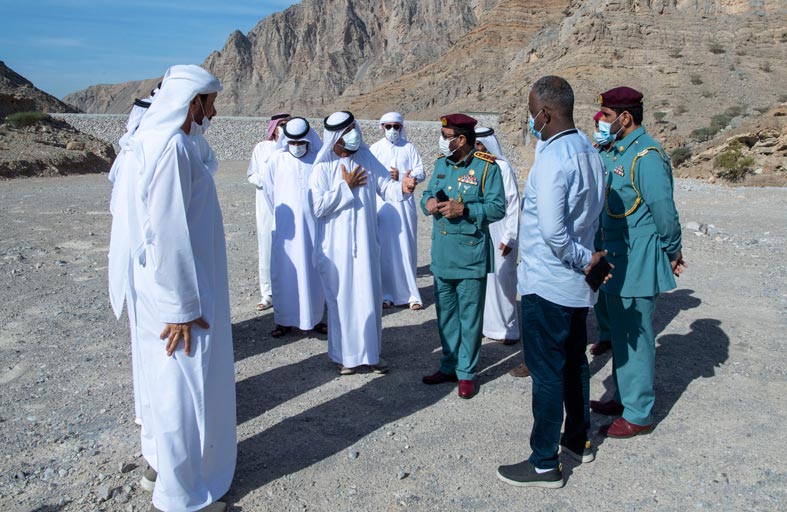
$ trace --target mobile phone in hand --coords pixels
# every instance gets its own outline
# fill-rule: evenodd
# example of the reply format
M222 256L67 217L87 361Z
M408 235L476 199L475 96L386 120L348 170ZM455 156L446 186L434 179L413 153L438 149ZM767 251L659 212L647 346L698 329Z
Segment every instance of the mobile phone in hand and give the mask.
M610 273L611 265L603 256L596 265L591 268L590 272L586 275L585 280L594 292L598 291L598 290L603 283L605 278Z
M436 192L434 197L435 197L438 202L445 202L449 201L449 197L447 195L444 190L441 189Z

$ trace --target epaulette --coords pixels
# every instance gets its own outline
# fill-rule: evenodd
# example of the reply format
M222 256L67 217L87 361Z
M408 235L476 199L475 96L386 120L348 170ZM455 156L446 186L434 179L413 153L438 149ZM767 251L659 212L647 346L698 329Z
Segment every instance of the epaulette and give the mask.
M443 154L441 154L437 157L437 160L439 160L447 157Z
M487 162L494 163L495 163L496 159L496 157L492 154L485 152L476 151L474 154L474 157L478 158Z

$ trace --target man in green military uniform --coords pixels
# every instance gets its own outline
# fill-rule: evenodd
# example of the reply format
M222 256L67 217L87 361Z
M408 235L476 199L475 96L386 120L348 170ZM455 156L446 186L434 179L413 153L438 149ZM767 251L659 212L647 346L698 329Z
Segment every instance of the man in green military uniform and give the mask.
M442 348L441 366L437 372L422 379L425 384L436 384L459 381L458 393L461 398L472 398L476 390L473 380L480 352L487 274L494 271L494 249L488 227L492 223L505 217L506 203L502 175L493 155L474 150L476 119L462 114L453 114L441 117L442 127L439 145L442 156L436 161L429 185L425 191L421 203L424 213L433 217L432 245L431 254L438 325Z
M606 203L601 215L601 242L609 260L614 266L614 277L603 286L610 323L613 354L613 378L617 388L613 400L604 402L590 401L591 409L600 414L623 415L603 430L609 437L626 438L652 431L654 394L655 337L652 323L657 295L676 287L675 276L679 275L684 265L681 250L681 228L673 197L673 181L671 165L661 145L648 135L641 125L643 116L642 93L627 87L618 87L601 94L600 99L602 116L599 122L599 132L610 134L611 146L600 153L606 169Z

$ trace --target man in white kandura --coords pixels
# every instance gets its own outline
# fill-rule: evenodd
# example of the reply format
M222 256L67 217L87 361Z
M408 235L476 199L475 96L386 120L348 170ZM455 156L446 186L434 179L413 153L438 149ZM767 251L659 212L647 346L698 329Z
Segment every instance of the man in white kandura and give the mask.
M154 96L161 86L160 82L157 87L151 91L150 96L147 100L136 99L129 114L124 135L119 140L119 148L123 149L136 131L143 117L150 106ZM139 355L134 330L131 328L132 381L133 385L134 405L135 416L134 420L137 425L142 425L142 419L141 407L142 409L141 383ZM117 168L120 159L116 158L110 170L108 179L114 184L116 178ZM129 322L132 327L136 321L133 310L128 311Z
M514 344L520 339L520 333L516 305L516 279L520 197L515 172L503 154L493 129L484 127L476 127L476 150L493 154L501 170L505 192L506 213L504 218L489 225L490 234L495 248L495 271L487 276L483 331L484 336L491 340L500 341L508 346Z
M280 113L271 117L267 130L267 139L257 144L253 151L247 173L247 180L257 187L256 194L256 217L259 263L258 267L261 298L256 307L257 311L267 310L273 306L271 279L271 234L273 226L273 214L265 197L263 189L264 175L267 161L274 153L284 125L291 116L286 113Z
M204 164L190 133L213 109L213 103L222 86L214 76L196 65L170 67L155 100L136 132L117 159L111 205L113 220L109 257L109 292L115 315L120 316L124 300L135 316L131 327L139 349L143 400L142 415L142 454L152 469L144 473L148 483L154 483L151 511L225 511L227 505L218 501L230 488L236 463L235 392L225 239L221 212L211 171Z
M324 120L323 146L316 158L310 179L313 211L317 219L317 234L315 242L315 264L322 278L328 309L328 357L339 366L340 375L354 374L357 367L367 365L380 374L387 371L387 366L381 358L382 300L377 221L377 194L386 200L402 200L415 189L415 180L407 172L400 183L391 179L389 173L371 153L363 142L360 131L351 112L343 111L333 113Z
M271 250L271 283L276 302L274 309L274 319L276 326L271 336L276 338L286 335L293 327L306 331L314 329L321 333L327 333L327 326L321 322L325 307L325 301L320 278L313 264L315 229L315 219L309 201L309 179L314 161L322 145L320 138L303 117L295 117L287 121L277 143L277 150L268 161L268 168L264 174L263 188L274 217Z
M383 298L383 307L407 304L413 310L422 309L422 301L416 280L417 258L417 215L414 197L410 196L403 201L378 201L378 225L380 232L381 277ZM370 147L370 151L388 170L392 180L397 181L408 171L418 184L425 179L422 160L415 146L407 140L403 116L396 112L389 112L382 116L380 124L385 136Z

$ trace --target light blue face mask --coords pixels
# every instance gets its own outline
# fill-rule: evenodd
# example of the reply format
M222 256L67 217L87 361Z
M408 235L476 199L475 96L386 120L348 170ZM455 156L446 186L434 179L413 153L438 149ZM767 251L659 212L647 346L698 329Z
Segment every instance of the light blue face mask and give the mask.
M594 141L600 146L604 147L614 142L623 127L621 126L618 131L613 134L611 132L612 125L619 119L622 113L611 123L609 123L599 120L598 125L599 131L594 133Z
M544 112L542 108L535 117L529 114L529 129L532 135L538 140L542 140L542 134L541 132L546 124L542 125L541 130L535 130L535 120Z

